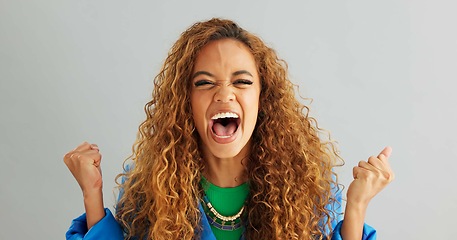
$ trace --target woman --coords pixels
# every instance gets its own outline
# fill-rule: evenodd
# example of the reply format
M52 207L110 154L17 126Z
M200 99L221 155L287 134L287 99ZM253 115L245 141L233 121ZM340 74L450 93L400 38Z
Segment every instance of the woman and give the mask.
M363 223L368 202L394 178L388 162L391 149L386 147L377 157L371 157L354 168L354 180L348 188L344 222L340 220L340 193L333 170L339 159L333 143L320 140L316 121L308 115L308 109L295 99L293 85L288 79L286 64L278 58L274 50L266 46L260 39L229 20L212 19L197 23L184 32L172 48L161 71L155 79L153 98L145 107L147 118L140 126L132 157L133 163L128 165L120 183L121 193L114 217L103 205L100 162L101 158L97 145L84 143L65 155L64 161L78 182L83 192L86 213L74 220L67 234L68 239L183 239L375 239L375 231Z

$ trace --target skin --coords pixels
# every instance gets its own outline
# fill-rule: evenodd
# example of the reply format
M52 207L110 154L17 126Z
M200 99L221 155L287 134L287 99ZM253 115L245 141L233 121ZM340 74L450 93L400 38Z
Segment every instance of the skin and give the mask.
M89 230L91 227L105 216L104 206L103 202L101 166L100 165L102 157L96 144L91 144L84 142L64 156L64 161L70 171L80 186L83 193L84 203L86 214L87 226Z
M193 72L191 96L191 103L194 122L200 137L201 147L208 171L203 173L210 182L221 187L235 187L246 181L245 168L242 163L243 159L247 161L246 157L250 148L251 138L256 123L259 106L259 100L261 87L255 60L248 48L241 42L231 39L224 39L211 42L201 49L196 59ZM211 129L211 117L220 112L236 112L240 118L240 123L233 141L221 143L216 140Z
M347 191L347 202L345 211L344 220L341 231L341 234L344 240L360 239L362 238L363 226L367 208L370 201L376 195L390 183L394 178L394 174L390 166L389 160L392 150L390 147L385 147L378 156L372 156L368 158L368 161L360 161L358 165L353 168L353 178L354 178Z
M191 102L193 116L196 128L199 134L201 147L207 167L204 176L213 184L223 187L232 187L240 185L247 180L244 166L251 142L251 138L255 125L259 106L260 82L255 61L248 48L236 40L226 39L211 42L202 49L196 59L192 77ZM371 199L375 196L395 178L388 160L392 151L391 147L386 147L379 155L370 157L365 161L361 161L353 170L354 179L347 190L347 201L344 220L341 233L344 240L361 239L366 210ZM64 161L82 189L87 220L88 230L105 216L102 189L102 178L100 165L102 156L97 145L85 142L63 156ZM210 126L211 118L215 113L229 111L236 112L240 117L240 123L235 137L228 142L219 143L212 135Z

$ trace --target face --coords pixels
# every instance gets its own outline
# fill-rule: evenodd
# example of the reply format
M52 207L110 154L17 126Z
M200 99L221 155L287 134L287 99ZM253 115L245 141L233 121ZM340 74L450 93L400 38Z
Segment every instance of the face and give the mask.
M201 147L205 157L214 157L222 159L247 156L250 146L250 140L256 123L259 106L260 82L254 57L246 46L237 40L229 39L211 41L201 49L196 59L192 77L191 104L194 122L201 139Z

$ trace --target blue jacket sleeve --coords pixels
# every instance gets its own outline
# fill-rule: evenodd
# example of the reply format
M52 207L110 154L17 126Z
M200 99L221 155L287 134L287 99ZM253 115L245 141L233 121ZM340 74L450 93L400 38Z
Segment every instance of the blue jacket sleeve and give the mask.
M362 240L376 240L376 230L370 226L366 224L364 224L362 238ZM333 240L343 240L343 238L341 236L341 228L343 221L340 221L334 228L332 239Z
M77 218L72 221L71 225L66 233L66 240L78 240L82 239L87 240L124 240L124 235L122 229L118 222L115 219L113 215L109 209L105 208L105 217L103 218L88 230L87 227L86 214L83 214ZM131 165L127 165L124 172L128 172L132 167ZM118 199L118 202L124 192L121 187ZM125 182L126 178L122 176L121 183Z
M334 186L335 193L335 197L338 203L333 204L327 207L334 213L334 215L332 221L333 232L331 240L343 240L341 234L341 227L343 222L342 217L342 205L341 207L342 200L342 196L341 191L340 191L335 187ZM366 224L364 224L362 238L362 240L376 240L376 230L370 226Z
M105 208L105 216L98 222L87 231L86 213L73 220L69 229L66 233L66 239L69 240L123 240L124 238L123 232L120 226L114 217L109 209Z
M87 231L86 213L73 220L71 225L69 229L66 234L66 240L78 240L82 239L89 240L120 240L124 239L123 232L121 228L109 209L105 208L105 217L103 218L88 230Z

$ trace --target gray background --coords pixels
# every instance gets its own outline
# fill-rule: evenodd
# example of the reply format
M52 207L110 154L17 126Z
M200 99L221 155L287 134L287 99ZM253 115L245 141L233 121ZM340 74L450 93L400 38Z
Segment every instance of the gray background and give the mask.
M310 112L338 143L347 165L338 169L343 184L350 184L352 167L359 161L377 153L387 144L393 147L392 163L397 179L371 202L365 221L378 228L380 239L451 239L455 223L457 192L454 184L457 164L456 109L457 98L454 94L457 64L456 3L451 1L416 1L396 0L374 1L233 1L82 1L0 1L0 239L62 239L72 219L84 211L80 189L63 163L62 156L84 140L100 144L103 157L105 205L112 208L114 201L114 176L121 171L122 161L130 154L138 126L145 117L142 108L150 97L153 78L158 71L171 45L186 28L196 21L208 19L214 16L234 19L243 27L259 35L289 63L291 79L299 85L300 95L314 99Z

